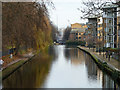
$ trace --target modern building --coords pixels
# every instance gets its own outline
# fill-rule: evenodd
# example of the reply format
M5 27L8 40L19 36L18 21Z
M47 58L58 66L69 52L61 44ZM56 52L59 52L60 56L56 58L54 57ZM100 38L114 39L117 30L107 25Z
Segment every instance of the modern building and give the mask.
M74 23L76 24L71 24L71 30L69 38L69 40L74 41L74 40L83 41L85 40L85 34L84 36L85 30L87 27L87 25L78 23Z
M98 26L97 24L97 41L103 41L103 19L101 15L100 17L98 17L97 22Z
M117 10L117 32L118 30L117 37L118 35L117 40L117 44L119 49L120 47L120 0L116 0L116 4L118 5Z
M103 35L104 33L104 38L105 42L104 47L108 47L115 48L117 47L117 11L116 13L117 9L117 5L111 4L107 5L103 8L103 33L104 31Z
M103 19L102 15L98 17L97 20L97 35L96 48L100 48L104 47L105 40L104 39L104 33L103 29L104 27L103 26L104 22L103 24Z
M87 28L85 32L86 40L85 38L86 42L86 46L88 46L90 44L94 44L95 45L97 37L97 17L93 16L89 16L88 19Z

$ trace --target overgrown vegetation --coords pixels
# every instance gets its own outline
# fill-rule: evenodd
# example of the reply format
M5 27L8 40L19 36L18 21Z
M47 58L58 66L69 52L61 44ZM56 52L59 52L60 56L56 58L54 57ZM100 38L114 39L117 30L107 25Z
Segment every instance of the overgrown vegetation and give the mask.
M49 6L53 7L52 3L48 0L49 1L45 2L42 0L40 0L40 2L5 2L2 5L2 24L2 36L3 52L5 49L9 49L6 47L11 47L11 48L15 47L15 55L18 54L19 49L22 47L26 47L26 50L30 48L31 48L37 51L41 51L41 52L45 51L52 42L52 38L53 36L52 32L54 25L50 22L49 18L49 14L46 6L51 5Z

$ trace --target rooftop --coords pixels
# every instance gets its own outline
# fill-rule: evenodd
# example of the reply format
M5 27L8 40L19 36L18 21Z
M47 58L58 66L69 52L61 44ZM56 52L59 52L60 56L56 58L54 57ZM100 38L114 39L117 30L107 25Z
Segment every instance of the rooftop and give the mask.
M119 6L115 4L109 4L105 6L104 5L103 9L115 8L117 8Z
M79 32L80 33L85 32L86 28L81 28L77 29L72 29L70 33L74 33Z
M95 15L91 15L87 17L92 19L93 18L97 18L99 16Z

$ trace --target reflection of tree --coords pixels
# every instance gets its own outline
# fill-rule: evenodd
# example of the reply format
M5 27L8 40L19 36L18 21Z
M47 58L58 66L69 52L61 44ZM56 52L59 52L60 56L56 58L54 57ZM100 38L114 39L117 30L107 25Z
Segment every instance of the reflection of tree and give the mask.
M34 57L32 61L31 59L31 61L27 63L22 67L10 76L5 80L4 79L3 83L4 88L40 88L45 80L50 68L51 62L50 56L46 55L45 56L43 55L39 55L35 57Z
M70 49L65 49L64 52L64 54L66 58L66 60L69 60L70 56Z
M86 55L85 59L86 61L85 62L87 69L88 73L88 77L94 79L98 78L97 77L97 66L96 65L90 56Z
M55 47L57 46L50 46L48 52L49 50L48 54L49 52L49 55L53 57L53 61L54 60L59 57L58 56L56 53L58 52L55 52Z

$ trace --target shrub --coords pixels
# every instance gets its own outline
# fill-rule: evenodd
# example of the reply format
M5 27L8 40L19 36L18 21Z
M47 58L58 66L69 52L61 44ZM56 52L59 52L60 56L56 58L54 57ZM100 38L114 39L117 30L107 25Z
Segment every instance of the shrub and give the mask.
M78 45L85 46L86 42L84 41L66 41L66 45Z

